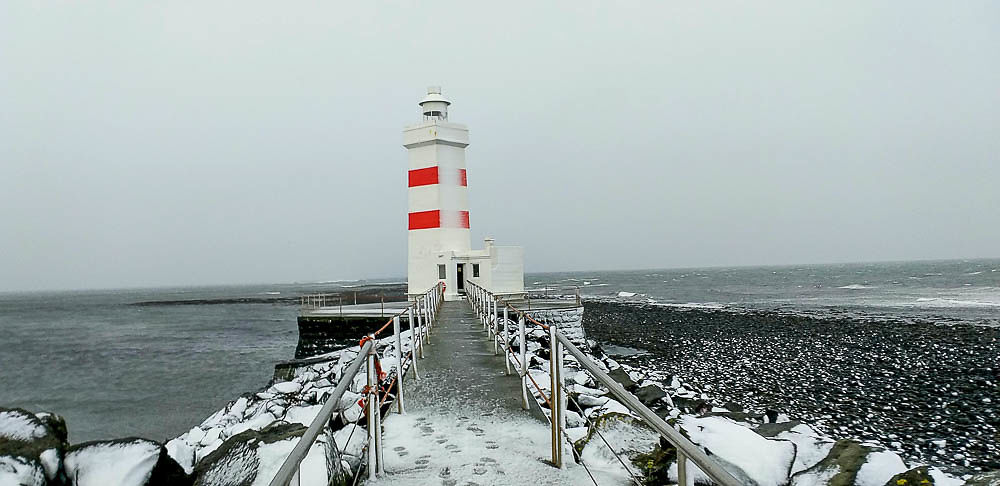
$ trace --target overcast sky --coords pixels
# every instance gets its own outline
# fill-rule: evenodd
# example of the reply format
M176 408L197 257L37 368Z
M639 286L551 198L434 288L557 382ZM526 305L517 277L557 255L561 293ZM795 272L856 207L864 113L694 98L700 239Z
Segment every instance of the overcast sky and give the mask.
M985 257L1000 257L1000 2L752 2L705 5L689 2L522 3L424 2L378 8L371 2L111 2L24 2L0 1L0 290L12 290L303 281L406 275L406 156L400 129L419 120L417 103L428 85L441 85L452 102L451 120L470 127L468 158L472 235L526 246L527 271L548 271Z

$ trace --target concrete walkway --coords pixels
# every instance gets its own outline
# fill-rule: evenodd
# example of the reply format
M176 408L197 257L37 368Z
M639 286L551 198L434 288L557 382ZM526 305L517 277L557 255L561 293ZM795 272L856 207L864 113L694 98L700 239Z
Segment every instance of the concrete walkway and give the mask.
M571 452L567 450L568 465L562 471L549 464L550 449L549 426L539 411L530 412L520 409L520 381L515 374L506 377L502 357L493 355L493 348L469 304L460 301L443 303L440 317L425 351L426 358L417 362L421 380L415 383L410 373L406 387L406 415L390 414L384 422L384 452L386 476L368 484L391 485L401 484L481 485L567 484L580 485L594 484L583 467L573 463ZM594 471L600 485L621 484L620 479Z

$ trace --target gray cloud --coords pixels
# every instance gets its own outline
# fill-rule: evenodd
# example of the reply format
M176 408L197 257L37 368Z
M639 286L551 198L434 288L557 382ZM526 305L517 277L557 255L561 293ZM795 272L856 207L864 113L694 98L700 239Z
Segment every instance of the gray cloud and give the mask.
M1000 52L1000 9L995 2L864 2L809 5L798 2L712 6L658 3L504 3L487 7L475 2L375 6L254 3L99 5L3 2L0 19L0 290L311 280L405 274L406 161L400 129L419 118L416 103L429 84L440 84L454 102L451 119L470 126L469 173L473 235L526 246L528 271L996 256L1000 235Z

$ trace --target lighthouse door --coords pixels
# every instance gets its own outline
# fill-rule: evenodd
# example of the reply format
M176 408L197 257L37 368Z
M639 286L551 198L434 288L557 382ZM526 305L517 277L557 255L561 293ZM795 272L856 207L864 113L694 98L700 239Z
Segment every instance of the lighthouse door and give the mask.
M465 284L464 273L464 264L457 264L456 278L457 282L457 287L458 293L465 293L464 282Z

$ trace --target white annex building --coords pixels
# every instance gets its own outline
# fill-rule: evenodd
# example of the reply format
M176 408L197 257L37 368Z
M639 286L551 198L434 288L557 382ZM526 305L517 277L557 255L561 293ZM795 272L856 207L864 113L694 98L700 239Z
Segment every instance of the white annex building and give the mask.
M403 143L409 155L408 186L408 294L421 294L441 280L445 282L445 300L460 299L467 279L498 294L520 294L524 292L523 271L523 247L494 245L493 239L485 238L483 250L471 250L470 223L465 149L469 144L467 126L448 122L449 101L442 96L440 87L431 87L420 104L424 122L404 128Z

